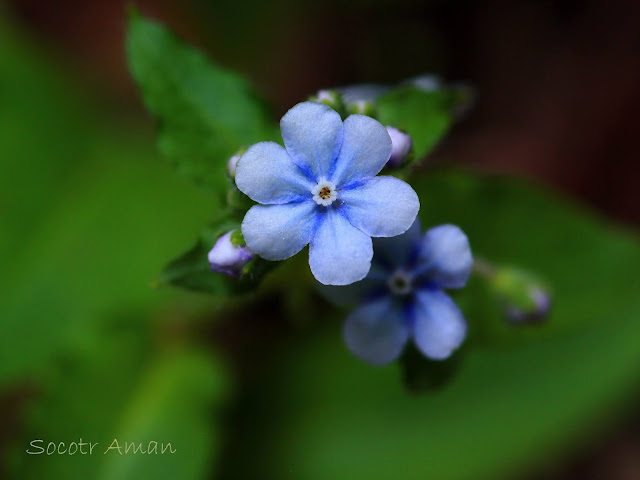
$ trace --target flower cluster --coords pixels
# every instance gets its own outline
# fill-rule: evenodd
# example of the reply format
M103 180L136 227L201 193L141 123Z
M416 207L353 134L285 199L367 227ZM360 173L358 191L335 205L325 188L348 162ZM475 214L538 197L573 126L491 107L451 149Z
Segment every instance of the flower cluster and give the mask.
M284 147L272 141L257 143L229 160L228 170L239 190L257 203L247 211L241 226L242 244L233 244L232 231L222 236L208 255L212 270L238 277L254 254L268 260L285 260L309 245L309 262L312 273L334 300L358 301L360 305L345 319L344 338L347 346L357 356L372 364L385 364L397 358L411 337L425 357L436 360L446 359L460 345L467 334L464 316L443 289L462 288L468 279L473 261L467 238L457 226L445 225L433 228L422 237L417 214L420 206L417 194L407 183L393 176L377 176L381 169L401 167L412 153L412 139L407 133L390 126L386 127L367 115L353 114L344 119L330 106L337 102L334 92L319 92L314 101L300 103L286 113L280 123Z

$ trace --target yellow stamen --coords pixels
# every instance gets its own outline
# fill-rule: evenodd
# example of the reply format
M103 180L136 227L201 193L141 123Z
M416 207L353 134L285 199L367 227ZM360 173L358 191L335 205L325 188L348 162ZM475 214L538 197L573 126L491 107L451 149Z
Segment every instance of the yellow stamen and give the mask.
M322 199L328 199L331 195L331 191L329 187L327 186L326 186L322 188L318 194Z

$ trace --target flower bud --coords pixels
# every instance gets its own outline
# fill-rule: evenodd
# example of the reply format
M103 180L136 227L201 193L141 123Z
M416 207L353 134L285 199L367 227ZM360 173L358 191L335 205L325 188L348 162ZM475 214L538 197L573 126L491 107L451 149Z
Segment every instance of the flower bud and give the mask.
M506 315L509 321L515 324L524 324L539 323L548 315L551 305L550 294L540 281L527 272L519 269L507 267L499 267L494 271L489 284L503 302Z
M374 102L363 100L357 100L357 101L350 103L346 105L346 109L348 114L359 114L366 115L372 117L376 117L376 110Z
M227 170L229 175L233 180L235 177L235 175L237 164L245 150L246 149L242 149L235 153L232 157L230 157L227 163Z
M335 90L319 90L315 95L311 96L309 100L317 103L321 103L326 105L330 107L338 112L341 112L344 106L343 103L342 98L339 92Z
M406 133L392 126L387 126L386 128L392 142L392 149L390 157L386 165L386 168L393 169L399 168L405 165L412 151L413 146L411 137Z
M337 90L340 94L344 103L348 105L360 101L365 101L375 103L379 97L391 90L391 86L376 84L358 84L338 88Z
M412 85L423 91L428 92L435 91L444 88L443 83L441 79L438 75L432 74L424 74L412 78L403 83L410 85Z
M241 276L244 266L253 258L253 254L246 246L240 232L236 231L230 231L220 237L208 254L208 259L212 271L225 274L237 278Z
M508 304L504 307L508 320L515 324L528 324L541 322L549 313L551 305L550 296L547 292L537 287L532 287L528 293L530 301L529 307L523 308L517 306Z

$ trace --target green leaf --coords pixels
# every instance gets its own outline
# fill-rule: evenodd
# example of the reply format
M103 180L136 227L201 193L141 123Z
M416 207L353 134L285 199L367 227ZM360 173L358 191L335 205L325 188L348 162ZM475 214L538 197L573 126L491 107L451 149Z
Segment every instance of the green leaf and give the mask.
M249 404L235 428L236 450L229 451L221 470L238 479L262 478L324 480L344 480L439 479L515 478L529 468L539 468L590 438L610 415L623 413L621 407L637 389L640 364L640 246L637 239L557 196L517 180L480 178L464 174L443 173L419 180L414 186L421 197L423 229L446 222L458 224L468 234L474 254L539 272L553 288L555 302L548 322L533 329L508 326L491 296L482 296L477 284L455 296L470 326L470 341L488 322L497 324L504 335L504 343L467 342L459 354L457 370L440 390L412 396L401 382L401 365L378 368L363 363L349 353L342 343L340 332L343 317L324 312L312 328L300 329L285 345L280 342L277 356L262 355L254 373L250 393L238 400ZM426 372L425 382L432 384L448 372ZM264 432L257 440L254 432ZM251 463L239 460L250 457Z
M459 99L459 93L454 89L445 89L430 91L425 91L416 87L405 86L394 89L377 100L378 119L382 124L396 127L404 130L411 135L414 145L415 159L419 160L430 152L448 131L453 121L452 111Z
M95 331L106 317L151 309L180 313L178 318L190 318L192 313L212 304L170 289L155 291L148 286L166 259L193 238L210 215L212 197L178 179L167 167L158 163L151 142L137 137L138 125L112 125L100 117L105 115L82 87L74 84L41 52L5 23L6 17L0 17L0 104L0 177L12 179L0 190L0 203L10 206L0 216L0 312L0 389L25 391L20 413L29 411L25 433L13 454L2 458L16 467L14 479L96 479L103 456L33 456L25 454L29 441L45 436L48 440L69 442L81 436L95 436L92 441L120 434L112 427L129 424L120 420L122 411L146 377L164 357L152 354L151 334L129 331L140 325L140 315L125 315L116 329L122 336L111 337L112 332ZM202 445L212 445L204 457L197 444L186 447L198 453L198 458L187 457L189 466L171 458L187 473L192 472L216 451L215 427L192 400L209 394L193 392L178 401L193 409L194 420L178 415L196 435L207 428ZM166 373L177 390L189 391L184 384L174 382L178 376L189 379L193 370L205 390L212 380L195 367L195 361L182 362L183 355L176 352L169 361L184 366L179 374ZM208 367L217 373L219 368L213 359ZM180 442L184 434L171 426ZM33 411L26 406L35 398ZM156 419L155 424L163 425L163 419ZM202 355L185 352L183 356Z
M170 170L156 162L152 144L118 130L99 117L104 112L89 108L89 94L68 79L22 36L3 23L0 33L0 86L3 94L0 115L0 177L12 179L0 189L0 203L8 206L0 217L0 311L0 389L5 389L7 383L43 372L54 354L85 340L92 325L109 310L163 304L176 293L152 291L148 285L171 253L184 247L210 215L211 197L176 179Z
M152 343L148 324L134 314L121 317L99 333L96 341L55 362L47 384L27 408L27 428L13 454L12 478L27 480L139 479L144 478L197 480L207 478L219 453L218 413L226 397L227 383L225 373L216 358L197 349L187 349L185 345L166 345L161 349ZM97 444L92 454L60 455L26 455L25 450L38 451L29 445L34 438L44 440L40 445L45 449L49 442L64 442L66 447L80 440ZM140 444L147 450L151 441L158 442L158 454L125 454L125 442ZM161 454L161 443L170 443L175 454ZM123 456L115 448L109 449L115 439L122 448ZM175 342L175 333L164 338Z
M482 315L469 326L480 334L489 333L491 343L499 339L508 344L514 341L543 338L601 321L603 317L611 316L627 302L634 303L640 280L633 272L640 263L640 255L636 239L605 223L602 219L552 192L533 184L506 177L476 177L466 174L448 172L423 178L414 185L421 199L420 217L424 227L445 223L452 223L460 226L468 236L475 256L489 259L499 265L514 265L543 279L553 294L554 303L545 328L513 328L504 321L502 306L482 280L473 276L467 288L456 292L456 300L466 309L482 302Z
M220 406L224 382L210 356L203 353L175 352L157 360L138 387L122 415L115 437L117 444L110 442L110 449L106 456L100 474L95 477L101 480L136 480L142 478L195 480L208 478L212 465L217 459L220 443L211 414L212 408ZM141 445L147 452L151 447L149 441L157 442L157 452L166 449L164 454L130 455L124 450L126 441Z
M446 388L447 385L455 375L464 360L464 356L457 352L457 354L444 361L433 361L426 358L414 345L409 344L398 361L402 370L402 375L404 384L411 393L422 393L426 391Z
M208 259L208 253L219 237L231 230L235 230L231 240L244 242L240 229L240 222L232 212L223 212L217 219L204 229L193 247L182 255L169 263L162 272L159 278L159 284L168 284L194 291L208 293L219 296L240 294L248 292L256 288L266 274L274 268L279 263L267 261L259 257L255 257L244 266L242 276L237 279L221 273L212 272Z
M4 253L5 261L0 299L3 320L0 324L0 382L5 383L18 377L38 373L45 367L54 352L63 351L90 334L90 326L109 312L123 308L157 306L179 299L173 290L154 291L149 285L168 258L191 240L208 216L211 199L175 179L171 172L162 169L153 158L151 145L146 146L120 135L107 135L103 133L104 137L94 141L83 157L84 165L72 173L59 191L52 191L49 202L41 205L41 219L34 219L27 237Z
M174 253L187 247L210 217L214 198L211 193L196 189L158 161L152 139L139 137L139 125L120 122L117 127L105 119L106 113L95 106L99 102L52 64L49 58L0 15L0 153L0 178L10 179L0 190L0 204L7 206L0 216L0 312L0 390L4 390L10 382L33 380L45 371L53 358L87 340L96 322L113 312L128 308L158 308L178 301L182 312L199 311L210 306L213 300L186 295L173 289L153 290L149 284Z
M215 190L226 190L226 161L240 149L260 141L278 139L279 134L264 105L243 78L208 61L202 53L186 45L161 25L132 13L129 22L127 44L127 53L131 72L139 86L147 107L158 119L158 147L179 170L190 178Z

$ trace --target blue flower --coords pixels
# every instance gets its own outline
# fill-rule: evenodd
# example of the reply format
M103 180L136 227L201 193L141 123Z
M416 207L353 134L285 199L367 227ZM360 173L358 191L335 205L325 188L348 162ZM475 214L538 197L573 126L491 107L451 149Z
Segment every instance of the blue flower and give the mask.
M417 220L405 234L391 239L380 239L375 241L375 254L371 271L365 279L347 287L324 287L323 292L330 300L345 304L362 302L345 320L343 332L346 345L357 356L370 363L382 365L395 360L402 352L411 337L418 348L426 357L435 360L447 359L463 342L467 329L464 317L454 302L442 289L456 289L465 286L471 271L473 260L467 237L458 227L451 225L441 225L428 230L423 237L420 232L420 224Z
M345 285L363 279L369 271L373 254L371 237L392 237L402 234L412 225L419 209L419 201L415 191L406 183L392 176L376 176L389 159L392 145L385 127L371 117L351 114L343 123L338 113L323 104L303 102L290 109L280 121L285 148L273 142L261 142L249 148L238 162L235 181L239 189L259 204L252 207L246 214L242 224L242 231L249 250L268 260L283 260L296 254L310 243L309 262L313 275L324 285Z

